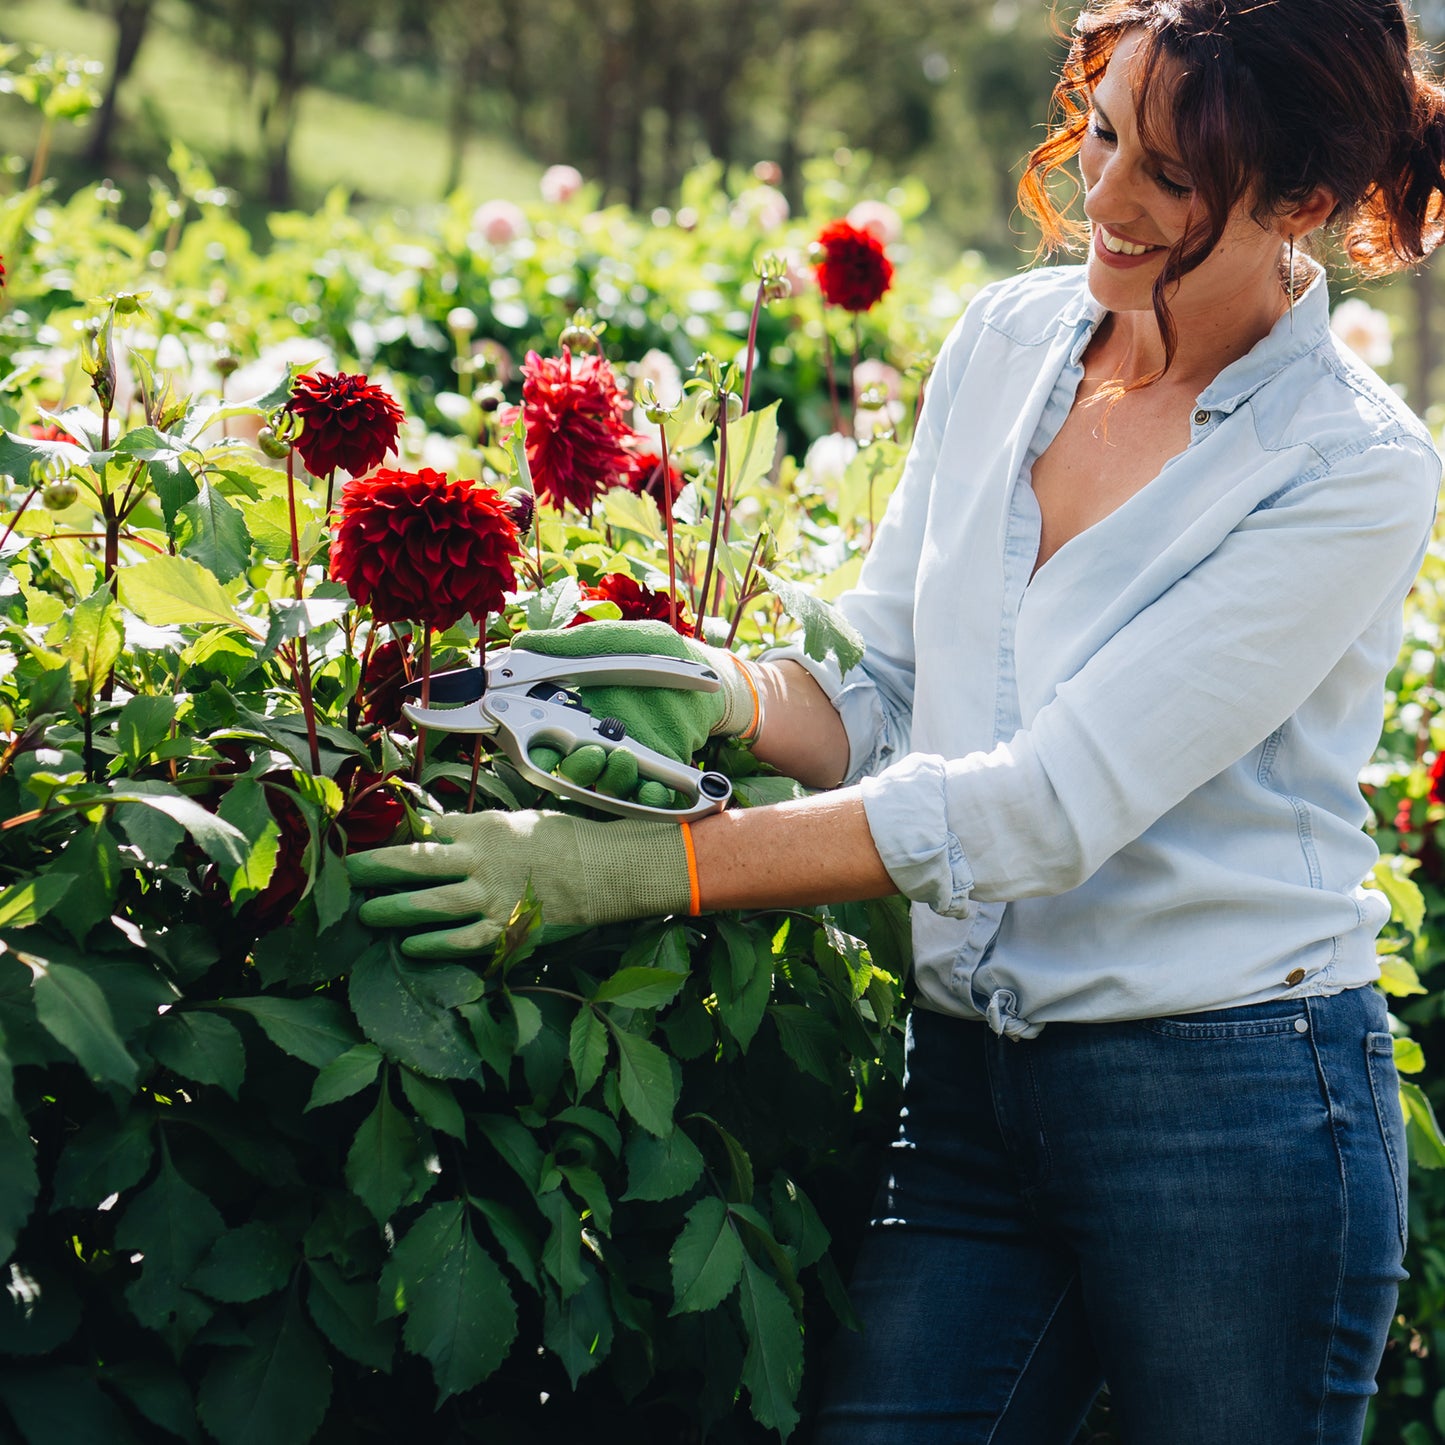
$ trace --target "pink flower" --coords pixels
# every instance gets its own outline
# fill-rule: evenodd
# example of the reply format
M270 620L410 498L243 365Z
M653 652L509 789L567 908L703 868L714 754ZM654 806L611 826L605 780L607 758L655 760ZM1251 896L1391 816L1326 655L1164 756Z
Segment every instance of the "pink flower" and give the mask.
M903 232L903 223L895 209L883 202L875 200L864 200L857 203L848 213L846 218L850 224L873 235L885 246L894 244L901 239Z
M471 232L493 247L505 246L527 234L529 228L526 216L518 206L504 199L494 199L483 203L474 210L471 220Z
M544 172L540 181L540 192L543 200L550 204L562 205L572 199L580 189L583 183L583 177L577 169L569 165L552 165Z

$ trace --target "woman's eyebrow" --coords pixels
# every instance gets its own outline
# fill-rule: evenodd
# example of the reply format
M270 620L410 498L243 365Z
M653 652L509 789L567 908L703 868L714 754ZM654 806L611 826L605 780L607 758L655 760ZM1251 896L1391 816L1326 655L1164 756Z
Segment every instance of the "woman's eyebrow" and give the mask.
M1097 102L1097 94L1090 97L1091 106L1098 118L1104 122L1106 128L1112 129L1112 125L1107 114L1101 105Z

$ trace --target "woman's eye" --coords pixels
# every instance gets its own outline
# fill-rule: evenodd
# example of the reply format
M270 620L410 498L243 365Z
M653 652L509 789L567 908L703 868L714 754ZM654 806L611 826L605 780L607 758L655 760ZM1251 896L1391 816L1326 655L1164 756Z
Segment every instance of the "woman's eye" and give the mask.
M1088 127L1088 134L1093 138L1110 145L1116 143L1117 138L1116 134L1103 128L1096 118L1091 118Z
M1156 177L1157 182L1166 193L1178 199L1185 198L1193 194L1193 187L1173 181L1165 175L1159 173Z

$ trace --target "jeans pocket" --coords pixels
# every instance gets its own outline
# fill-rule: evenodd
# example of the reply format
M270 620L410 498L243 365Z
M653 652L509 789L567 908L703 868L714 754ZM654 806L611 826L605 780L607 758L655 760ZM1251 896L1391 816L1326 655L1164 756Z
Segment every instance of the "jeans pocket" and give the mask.
M1294 1034L1301 1037L1310 1031L1304 1000L1290 999L1188 1014L1166 1016L1140 1020L1138 1026L1149 1032L1176 1039L1214 1042L1232 1039L1263 1038Z
M1372 1032L1365 1035L1366 1055L1371 1092L1394 1187L1400 1245L1404 1250L1408 1236L1407 1181L1407 1149L1405 1127L1399 1096L1399 1079L1394 1060L1393 1039L1388 1032Z

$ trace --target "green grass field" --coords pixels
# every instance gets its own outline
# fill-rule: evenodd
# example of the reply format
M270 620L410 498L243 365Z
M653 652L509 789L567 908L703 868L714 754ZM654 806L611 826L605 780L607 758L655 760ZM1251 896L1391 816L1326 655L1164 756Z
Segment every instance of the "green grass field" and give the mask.
M196 45L186 33L180 8L162 5L147 34L136 65L122 92L117 146L124 163L143 173L163 168L169 136L181 139L229 181L238 165L259 152L255 124L241 68ZM411 206L439 200L446 163L445 136L441 124L311 87L303 94L292 160L298 203L312 201L338 184L365 200ZM31 42L111 63L114 27L107 17L53 0L11 0L0 12L0 39ZM498 137L476 134L469 144L461 187L478 201L496 196L519 200L535 198L540 168ZM35 114L16 101L0 99L5 150L24 151L34 141ZM55 140L56 167L66 179L74 179L66 161L84 148L84 127L63 125Z

